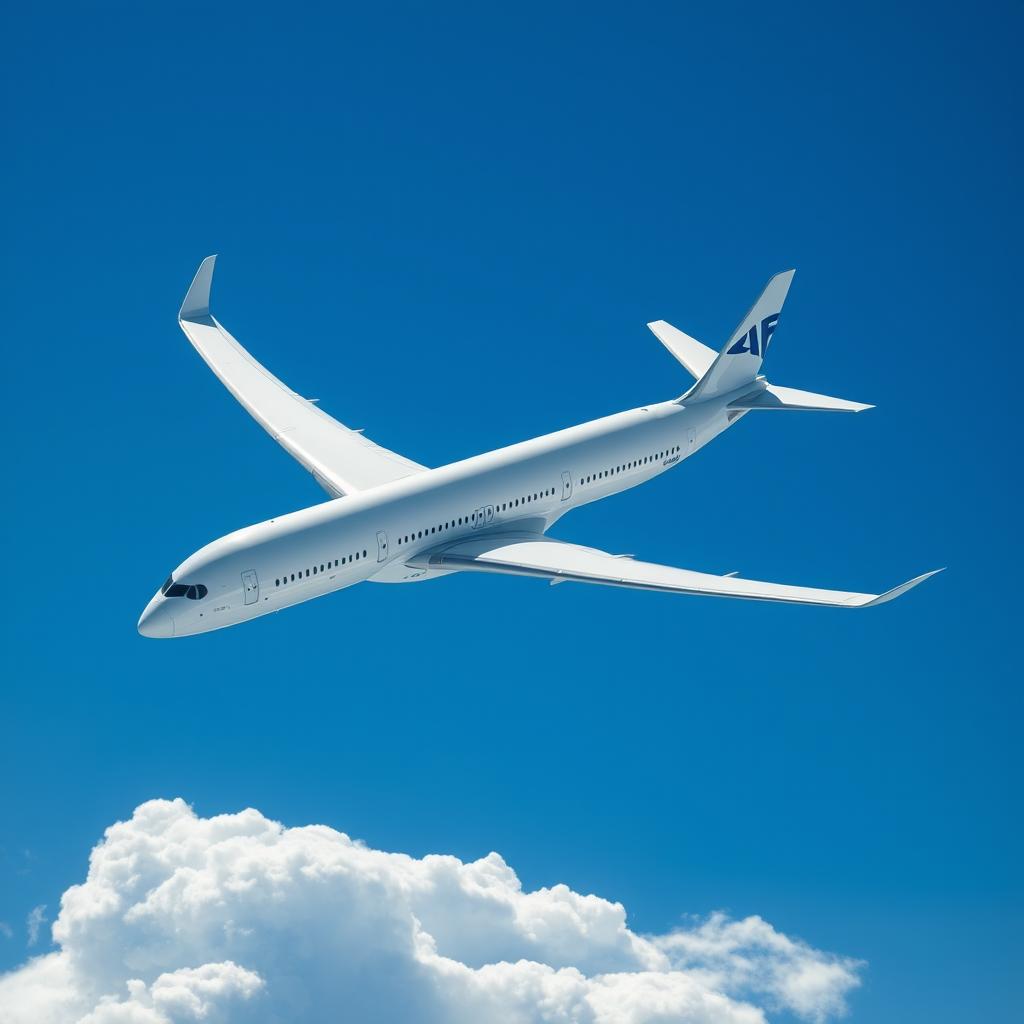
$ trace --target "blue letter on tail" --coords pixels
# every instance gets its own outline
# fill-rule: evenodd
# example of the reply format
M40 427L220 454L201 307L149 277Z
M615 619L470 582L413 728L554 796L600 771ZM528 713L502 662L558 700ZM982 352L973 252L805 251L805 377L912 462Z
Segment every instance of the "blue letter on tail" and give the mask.
M776 327L780 314L776 313L764 318L760 325L760 335L756 323L727 350L727 354L733 355L749 353L756 356L764 354Z

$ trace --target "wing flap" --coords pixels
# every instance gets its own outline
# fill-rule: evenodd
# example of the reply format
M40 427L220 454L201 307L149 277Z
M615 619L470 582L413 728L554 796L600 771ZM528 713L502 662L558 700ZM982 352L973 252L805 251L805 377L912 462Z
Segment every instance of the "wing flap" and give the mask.
M559 582L570 581L675 593L839 607L868 607L894 599L933 574L928 573L880 595L830 590L748 580L733 575L721 576L623 558L598 550L535 535L490 536L460 542L430 551L413 562L426 568L501 573L539 577Z
M211 314L209 300L215 256L203 260L179 313L179 325L209 367L250 415L290 454L306 468L333 497L368 489L425 471L425 467L379 445L324 413L314 404L288 387L255 359Z

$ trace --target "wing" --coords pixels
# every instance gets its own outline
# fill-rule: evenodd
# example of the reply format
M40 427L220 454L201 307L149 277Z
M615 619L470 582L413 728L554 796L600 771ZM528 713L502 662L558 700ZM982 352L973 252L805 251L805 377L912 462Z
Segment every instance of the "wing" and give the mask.
M210 289L216 256L210 256L201 263L179 313L179 325L213 372L260 425L317 479L321 486L334 497L371 488L424 471L426 468L378 445L322 412L314 403L295 393L252 357L210 313Z
M880 595L827 590L747 580L732 575L721 576L633 560L630 556L619 556L533 534L480 537L434 549L413 560L413 564L432 569L466 570L541 577L556 583L570 581L675 593L842 607L868 607L886 602L898 597L935 573L927 573Z

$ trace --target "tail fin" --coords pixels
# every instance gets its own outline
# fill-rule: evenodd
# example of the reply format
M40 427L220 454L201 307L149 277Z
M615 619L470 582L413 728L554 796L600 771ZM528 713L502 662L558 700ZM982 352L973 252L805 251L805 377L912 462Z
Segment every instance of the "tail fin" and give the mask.
M718 354L712 364L683 399L691 402L713 398L734 390L754 381L759 373L764 356L775 330L795 271L788 270L771 278L761 295L733 333L728 342Z

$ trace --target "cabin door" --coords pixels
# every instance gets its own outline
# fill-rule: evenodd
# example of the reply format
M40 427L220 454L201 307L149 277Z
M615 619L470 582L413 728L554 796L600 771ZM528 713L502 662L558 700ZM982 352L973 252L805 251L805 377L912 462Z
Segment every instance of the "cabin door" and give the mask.
M572 494L572 477L570 471L563 471L561 475L562 477L562 501L568 500Z
M249 570L241 572L245 605L250 605L256 603L259 597L259 587L257 573L253 570Z
M378 546L378 562L385 562L388 556L388 539L385 531L378 531L376 535Z

